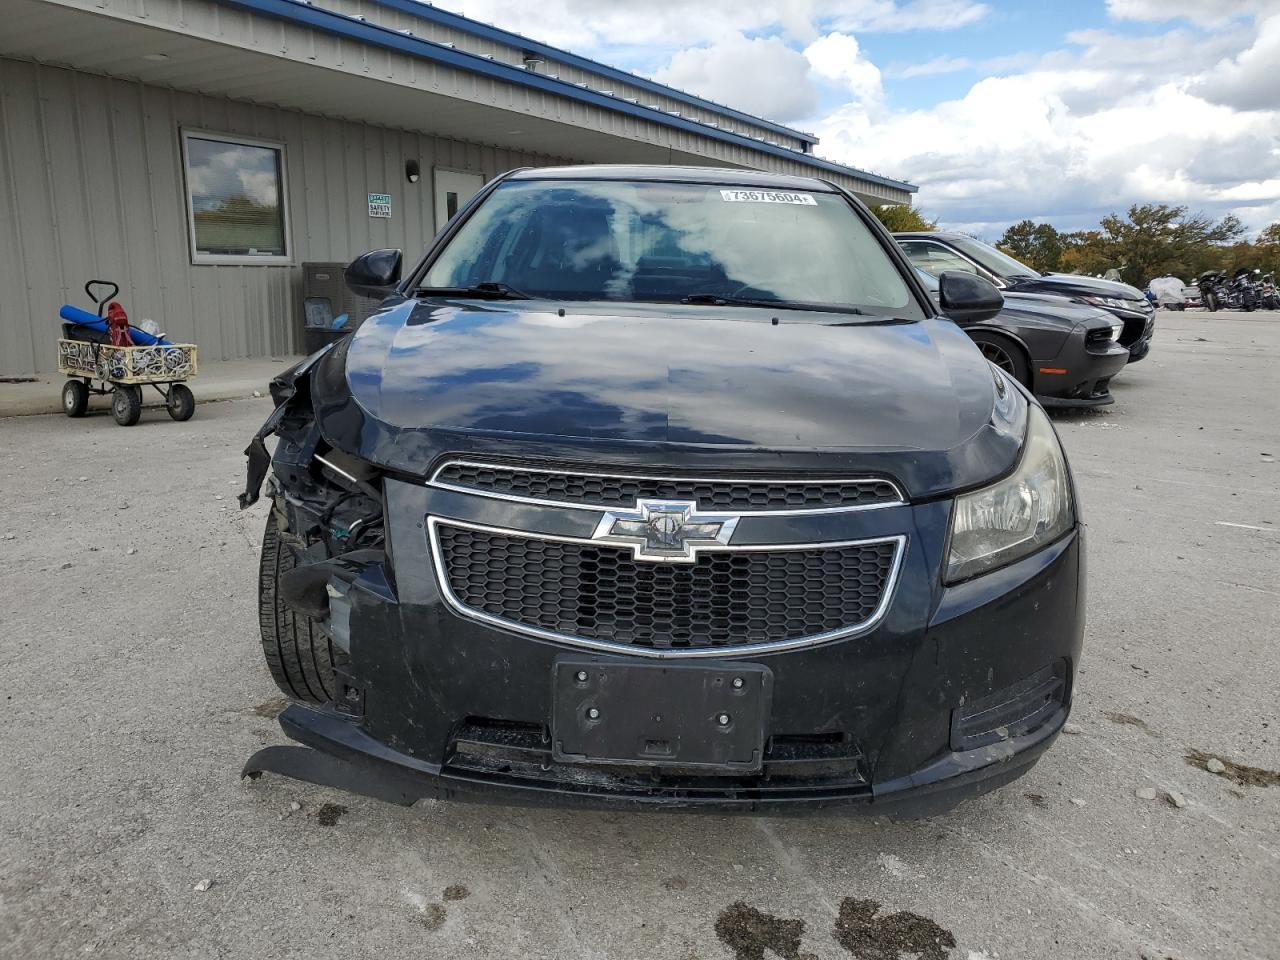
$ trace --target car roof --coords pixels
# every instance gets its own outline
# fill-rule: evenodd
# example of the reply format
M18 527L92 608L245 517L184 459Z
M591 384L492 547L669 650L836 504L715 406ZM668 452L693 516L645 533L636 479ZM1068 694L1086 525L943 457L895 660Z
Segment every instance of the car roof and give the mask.
M891 235L895 238L909 239L913 238L946 240L965 239L972 239L963 234L953 232L941 231L908 231L904 232L895 232Z
M667 182L684 182L743 186L747 188L836 192L832 185L820 179L733 168L668 165L597 164L554 167L524 168L510 173L509 180L621 180Z

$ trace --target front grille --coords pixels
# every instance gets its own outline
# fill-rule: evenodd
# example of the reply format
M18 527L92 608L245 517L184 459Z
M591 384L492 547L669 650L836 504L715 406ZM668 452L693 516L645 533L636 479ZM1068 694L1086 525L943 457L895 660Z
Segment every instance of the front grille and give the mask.
M1120 344L1127 347L1131 346L1145 334L1149 321L1145 318L1127 318L1124 322L1124 326L1119 339Z
M505 531L482 530L434 521L437 559L455 601L467 613L478 612L516 627L561 638L622 647L685 651L783 643L851 631L870 625L891 585L901 539L789 549L763 547L758 550L702 553L692 564L639 562L628 549L577 542L552 541Z
M609 507L633 507L639 499L696 501L699 509L725 511L805 510L873 506L903 502L901 495L893 482L877 478L793 480L656 478L621 475L600 475L569 470L550 470L494 464L452 462L438 469L432 482L489 494L578 505Z

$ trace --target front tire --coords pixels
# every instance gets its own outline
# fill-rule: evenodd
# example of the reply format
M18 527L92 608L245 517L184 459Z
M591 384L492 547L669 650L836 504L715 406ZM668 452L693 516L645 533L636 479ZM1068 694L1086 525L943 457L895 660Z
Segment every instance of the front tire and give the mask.
M335 689L332 643L319 623L287 606L279 597L279 578L297 565L296 557L280 528L274 510L267 520L260 559L259 604L260 633L264 656L273 680L283 693L297 701L320 704L332 701Z
M139 420L141 415L143 403L141 387L136 385L118 385L113 388L112 399L112 414L118 425L125 427L135 425Z
M182 383L174 383L170 385L166 399L166 408L172 419L178 422L184 422L190 419L195 411L195 399L191 390Z
M1022 385L1030 390L1031 384L1029 361L1021 348L1011 340L998 334L977 330L970 330L968 335L977 345L985 358L990 362L1012 376Z
M62 401L64 412L68 417L75 418L83 417L87 411L89 400L89 392L85 382L78 380L67 380L62 390Z

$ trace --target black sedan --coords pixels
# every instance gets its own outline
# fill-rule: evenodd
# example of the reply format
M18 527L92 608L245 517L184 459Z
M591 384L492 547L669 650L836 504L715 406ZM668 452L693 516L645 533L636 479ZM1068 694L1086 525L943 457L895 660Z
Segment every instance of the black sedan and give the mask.
M894 234L914 265L934 275L947 271L965 271L988 279L1006 292L1056 295L1104 309L1125 323L1118 341L1130 351L1130 362L1140 361L1148 354L1155 327L1155 307L1140 290L1124 283L1071 274L1042 274L992 246L963 234L933 231Z
M1005 290L1003 310L989 319L960 321L960 325L988 359L1033 392L1045 407L1099 407L1115 402L1109 390L1110 380L1129 363L1130 352L1116 340L1123 331L1123 322L1106 311L1057 296L1017 293ZM921 279L937 300L939 281L929 273L920 270Z
M398 250L363 255L346 272L352 289L387 297L358 330L274 382L275 411L249 446L248 506L270 472L259 598L266 665L293 704L279 716L284 732L304 746L269 746L248 761L246 776L272 771L405 803L428 797L756 813L818 808L909 815L935 813L1023 774L1053 742L1069 713L1084 624L1084 543L1072 477L1051 421L1027 390L988 362L954 321L994 317L1003 301L991 283L966 273L943 276L937 306L890 235L856 197L825 181L728 169L625 166L530 169L499 177L473 199L403 274Z

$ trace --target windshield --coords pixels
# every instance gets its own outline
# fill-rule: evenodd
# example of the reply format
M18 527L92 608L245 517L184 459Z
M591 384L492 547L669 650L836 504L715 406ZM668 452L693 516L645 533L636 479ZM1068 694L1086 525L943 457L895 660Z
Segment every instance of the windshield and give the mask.
M990 245L978 240L966 237L958 237L949 241L957 248L971 257L984 267L1001 278L1020 277L1040 277L1039 273L1030 267Z
M457 290L495 284L537 298L579 301L715 302L716 298L780 307L858 311L879 316L923 317L898 269L850 205L839 194L745 189L718 185L644 182L516 180L499 185L464 224L426 274L422 287Z

